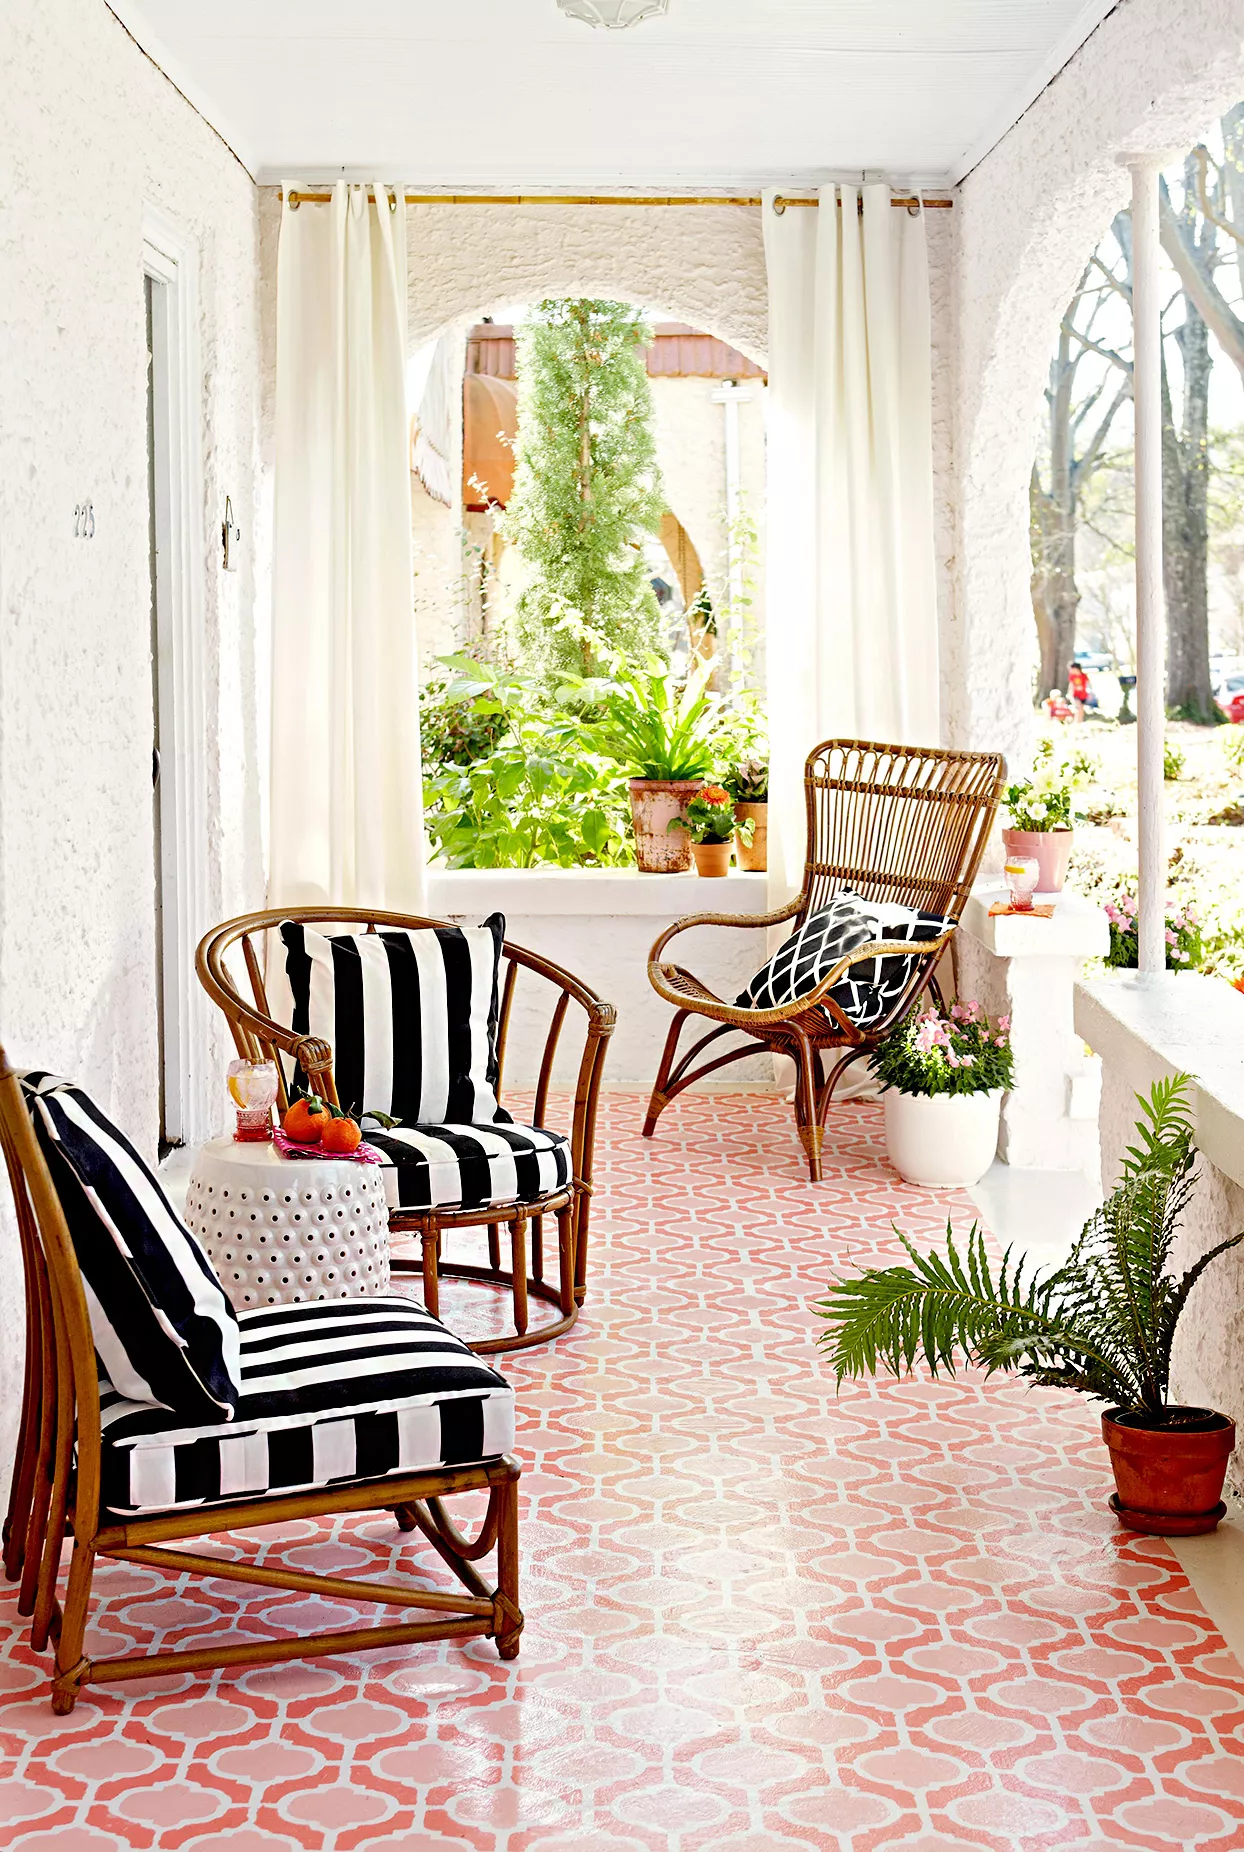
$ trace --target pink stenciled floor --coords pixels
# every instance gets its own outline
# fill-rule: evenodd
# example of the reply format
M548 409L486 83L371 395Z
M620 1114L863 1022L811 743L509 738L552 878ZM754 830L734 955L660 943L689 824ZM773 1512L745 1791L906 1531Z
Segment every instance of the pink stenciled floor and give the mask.
M767 1096L738 1096L679 1101L650 1145L638 1139L639 1101L607 1099L591 1299L571 1337L508 1363L521 1405L526 1632L520 1661L503 1667L488 1644L403 1651L87 1693L70 1719L56 1720L5 1593L0 1844L54 1852L151 1846L225 1852L399 1848L409 1852L951 1852L1193 1847L1218 1852L1244 1847L1244 1680L1165 1545L1119 1531L1104 1508L1109 1474L1092 1410L1072 1398L976 1379L834 1386L818 1362L810 1304L835 1266L897 1256L891 1221L924 1238L971 1205L900 1186L884 1165L876 1107L838 1109L826 1182L807 1186L785 1106ZM228 1584L173 1589L150 1572L117 1564L99 1574L96 1650L133 1641L331 1625L349 1612L326 1602L258 1593L242 1613ZM267 1550L355 1574L414 1557L388 1518L256 1534Z

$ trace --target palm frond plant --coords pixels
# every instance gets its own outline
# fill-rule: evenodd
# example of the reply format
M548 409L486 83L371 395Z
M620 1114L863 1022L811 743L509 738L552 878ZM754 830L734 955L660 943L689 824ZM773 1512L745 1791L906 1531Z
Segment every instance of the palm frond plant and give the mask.
M654 781L669 782L709 777L714 768L717 736L721 726L721 704L708 688L708 676L702 669L682 682L667 668L624 669L613 682L599 685L601 712L591 731L600 749L616 760L631 777Z
M1199 1279L1215 1260L1244 1240L1244 1231L1217 1243L1180 1275L1170 1270L1174 1244L1194 1186L1195 1155L1188 1075L1175 1075L1137 1098L1142 1112L1116 1188L1085 1225L1064 1266L1043 1274L1008 1248L999 1262L992 1261L986 1236L975 1223L960 1247L949 1224L943 1253L922 1253L897 1230L911 1262L837 1279L816 1309L827 1325L819 1340L839 1382L885 1369L898 1377L922 1362L932 1375L954 1374L959 1362L1016 1374L1034 1384L1077 1390L1110 1405L1102 1421L1119 1487L1113 1507L1133 1529L1194 1531L1212 1528L1235 1427L1228 1416L1169 1403L1172 1346L1178 1322ZM1157 1453L1166 1461L1181 1449L1198 1457L1175 1482L1184 1484L1183 1508L1172 1513L1153 1501L1170 1493L1153 1483ZM1218 1486L1205 1503L1213 1474L1199 1459L1213 1454ZM1121 1464L1120 1449L1132 1460L1130 1479Z

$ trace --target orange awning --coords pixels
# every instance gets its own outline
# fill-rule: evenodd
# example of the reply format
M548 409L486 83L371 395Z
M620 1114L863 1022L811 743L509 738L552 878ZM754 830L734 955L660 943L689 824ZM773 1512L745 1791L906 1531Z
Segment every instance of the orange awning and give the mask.
M468 510L482 511L490 506L507 507L513 487L514 446L517 430L517 389L513 380L487 374L468 372L463 380L463 503Z

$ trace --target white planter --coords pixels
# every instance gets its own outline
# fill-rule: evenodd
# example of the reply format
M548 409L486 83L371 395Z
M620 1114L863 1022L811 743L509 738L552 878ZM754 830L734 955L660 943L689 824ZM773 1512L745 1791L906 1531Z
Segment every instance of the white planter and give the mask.
M961 1095L916 1096L889 1089L884 1093L885 1125L889 1160L907 1182L933 1188L947 1188L977 1183L992 1162L997 1150L1002 1089Z

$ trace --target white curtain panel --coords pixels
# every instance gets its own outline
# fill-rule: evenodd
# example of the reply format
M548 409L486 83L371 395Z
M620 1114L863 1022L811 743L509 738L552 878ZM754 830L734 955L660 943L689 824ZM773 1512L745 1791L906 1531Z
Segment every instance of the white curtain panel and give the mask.
M815 743L834 736L936 745L939 737L937 626L933 538L929 300L924 218L892 207L888 185L821 187L818 206L776 212L769 192L762 206L770 308L770 353L768 398L767 667L771 741L769 856L771 905L781 905L799 889L805 850L802 763Z
M418 655L412 601L410 485L405 379L407 352L407 274L405 212L400 192L337 183L330 204L283 208L278 262L272 740L269 901L273 906L325 903L421 912L424 904L424 862L418 710Z

